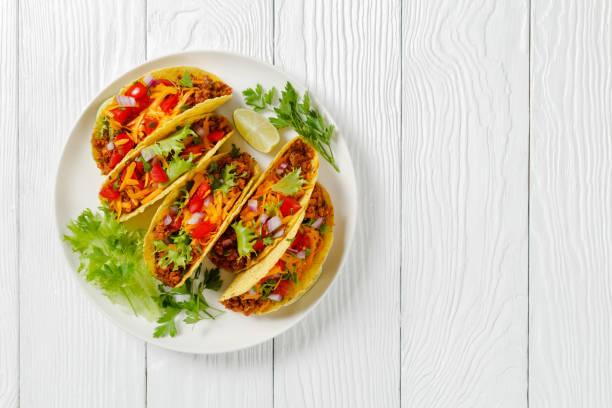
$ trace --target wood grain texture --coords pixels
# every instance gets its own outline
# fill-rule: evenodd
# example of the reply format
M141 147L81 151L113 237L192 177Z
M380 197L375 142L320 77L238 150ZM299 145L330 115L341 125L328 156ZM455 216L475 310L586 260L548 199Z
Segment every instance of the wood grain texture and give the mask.
M176 353L153 346L148 346L147 403L149 407L188 406L231 407L243 406L256 407L268 407L272 405L272 340L244 351L213 356L199 356ZM152 58L162 55L190 49L215 49L241 53L272 63L272 0L208 1L174 1L170 3L162 0L155 0L148 3L148 20L147 39L148 57ZM179 388L181 392L167 392Z
M109 322L82 293L62 255L54 220L53 194L56 171L62 147L77 116L103 85L124 70L144 60L144 28L142 17L145 4L141 1L48 1L20 0L19 116L20 136L19 166L20 202L20 243L19 259L21 323L20 327L21 407L141 407L145 401L144 374L144 345Z
M528 86L529 6L527 1L512 2L497 0L469 1L442 0L404 2L403 18L402 239L402 407L523 407L527 405L527 328Z
M399 407L399 232L400 96L400 1L276 1L275 13L275 61L277 66L307 84L320 101L332 112L349 147L355 167L360 195L360 220L352 250L342 273L323 301L304 321L275 340L274 371L274 402L277 407L325 406L342 407Z
M17 120L18 94L17 72L18 64L18 29L17 0L0 2L0 81L3 85L0 95L0 148L2 154L0 172L3 176L0 180L0 188L3 193L0 197L0 212L5 215L0 219L0 227L3 233L0 239L0 256L3 260L0 272L2 279L0 286L0 308L2 312L0 336L0 406L10 408L19 406L19 293L18 260L15 255L18 251L18 224L17 217L18 191L17 162L18 150L18 124Z
M532 13L531 142L530 310L530 387L531 407L608 407L612 405L612 325L609 320L612 313L612 214L612 75L610 69L612 62L612 3L604 0L583 2L534 0Z

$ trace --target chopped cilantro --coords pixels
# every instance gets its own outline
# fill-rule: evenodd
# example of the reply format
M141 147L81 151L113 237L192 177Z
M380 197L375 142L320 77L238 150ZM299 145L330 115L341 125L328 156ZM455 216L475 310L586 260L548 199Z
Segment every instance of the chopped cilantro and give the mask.
M180 85L183 87L193 87L191 76L188 70L185 70L185 72L183 76L178 80L179 85Z
M243 91L243 94L245 98L245 103L250 106L252 106L254 111L258 112L266 109L268 105L272 104L273 98L276 91L274 87L264 94L263 88L261 84L257 84L257 85L255 90L249 88Z

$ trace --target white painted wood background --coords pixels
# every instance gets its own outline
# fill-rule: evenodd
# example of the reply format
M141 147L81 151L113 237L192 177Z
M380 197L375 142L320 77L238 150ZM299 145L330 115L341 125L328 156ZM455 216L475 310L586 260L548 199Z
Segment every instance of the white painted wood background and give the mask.
M612 407L612 95L612 4L605 0L394 0L390 1L294 0L129 0L1 0L0 5L0 169L2 282L0 286L0 407L440 407ZM110 324L69 278L54 230L52 197L57 159L72 125L87 102L112 78L149 58L186 49L218 49L239 52L272 63L305 82L333 113L347 138L360 182L362 218L347 269L322 304L297 327L262 345L240 352L209 357L174 353L141 342Z

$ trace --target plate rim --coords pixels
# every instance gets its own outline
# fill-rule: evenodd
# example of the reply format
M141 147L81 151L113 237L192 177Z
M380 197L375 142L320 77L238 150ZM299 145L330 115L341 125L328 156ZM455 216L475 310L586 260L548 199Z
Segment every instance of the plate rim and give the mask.
M316 95L300 80L271 64L254 57L231 51L211 49L192 49L183 51L164 54L135 65L120 73L104 85L101 89L80 112L72 123L68 132L68 137L63 144L59 160L56 165L55 174L55 183L53 191L54 215L59 247L68 265L69 275L78 282L79 288L88 300L95 305L95 309L103 314L106 319L138 340L169 350L184 353L204 355L222 354L235 352L251 348L273 339L299 324L318 307L321 302L328 294L337 281L340 274L344 271L346 262L353 248L356 228L355 223L347 222L347 232L344 236L346 244L336 271L323 293L295 320L288 325L275 331L268 337L244 344L238 347L233 346L211 350L194 349L177 346L171 342L164 342L153 337L145 338L124 321L115 319L88 291L92 290L101 291L85 281L78 271L74 270L72 265L74 254L65 244L63 238L65 226L59 224L58 203L59 176L62 164L72 135L85 113L101 100L113 84L123 77L141 69L147 64L151 64L167 58L187 58L191 55L216 54L241 58L258 65L262 65L295 84L300 88L307 90L311 96L311 102L336 129L336 143L344 143L349 159L346 166L352 176L355 194L359 197L359 185L356 178L351 154L334 118ZM361 210L357 199L354 203L355 221ZM111 302L114 308L118 306ZM140 316L130 316L140 318Z

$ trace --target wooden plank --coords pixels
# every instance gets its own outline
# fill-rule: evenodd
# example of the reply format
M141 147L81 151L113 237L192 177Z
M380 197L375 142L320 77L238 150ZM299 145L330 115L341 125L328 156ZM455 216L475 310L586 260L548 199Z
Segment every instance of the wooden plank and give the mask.
M144 344L117 328L103 316L78 288L69 267L63 258L54 222L54 205L52 199L58 158L72 125L81 111L103 85L125 70L144 59L144 1L48 1L20 0L19 117L20 134L19 167L20 202L19 206L20 224L19 256L21 313L21 407L57 406L62 407L139 407L145 404Z
M4 192L0 197L0 210L4 216L0 221L0 227L3 232L0 242L0 256L3 260L1 269L2 281L0 288L0 309L2 313L3 328L0 332L0 407L17 407L19 403L19 303L18 248L17 238L19 233L17 217L18 193L17 162L18 150L18 125L17 121L18 91L17 73L18 61L18 30L17 1L5 1L0 4L0 62L0 82L4 85L0 94L0 135L0 149L2 156L0 172L3 176L0 181L0 189Z
M147 402L149 407L186 406L254 406L272 406L272 340L259 346L239 352L212 356L196 356L176 353L148 345ZM255 57L272 63L272 0L243 0L230 2L218 1L174 1L170 3L162 0L153 0L148 3L148 21L147 44L149 58L189 49L216 49L237 52ZM181 392L167 392L178 388Z
M276 40L275 57L276 65L307 84L321 102L332 112L349 147L354 163L360 196L360 215L352 250L343 272L319 306L300 324L275 340L274 371L274 406L399 407L400 358L399 293L400 241L399 207L400 115L400 1L277 1L275 14Z
M602 0L585 2L537 0L532 2L531 144L530 258L530 407L603 407L612 405L612 351L610 340L612 336L612 283L610 273L612 269L612 217L610 207L612 200L612 97L612 28L612 8L609 1Z
M402 407L523 407L527 405L528 157L529 2L449 0L427 1L404 2L402 25L403 29L402 235L403 239L402 278Z

